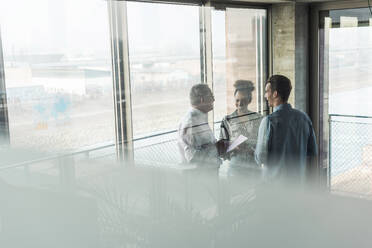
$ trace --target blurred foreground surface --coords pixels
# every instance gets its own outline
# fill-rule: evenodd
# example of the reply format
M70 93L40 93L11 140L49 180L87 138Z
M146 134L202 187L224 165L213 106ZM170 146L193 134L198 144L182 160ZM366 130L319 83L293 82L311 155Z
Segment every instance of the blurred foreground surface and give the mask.
M65 159L63 163L46 162L9 168L0 167L0 247L46 247L50 248L97 247L103 248L130 247L289 247L372 247L372 206L371 201L330 194L294 184L284 184L262 180L261 170L255 169L199 169L191 167L177 166L169 168L125 165L107 161L84 160L71 164ZM2 161L8 160L3 153Z

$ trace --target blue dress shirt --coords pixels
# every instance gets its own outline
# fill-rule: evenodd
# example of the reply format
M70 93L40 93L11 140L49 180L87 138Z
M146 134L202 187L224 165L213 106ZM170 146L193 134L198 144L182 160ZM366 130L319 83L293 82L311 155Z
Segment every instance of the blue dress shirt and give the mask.
M255 159L258 164L263 164L271 171L273 176L279 174L285 173L286 176L294 173L299 173L304 176L306 169L306 163L308 157L316 156L317 152L317 148L315 135L310 118L303 112L292 108L290 104L286 103L275 107L273 113L263 118L259 128L258 137L255 153Z

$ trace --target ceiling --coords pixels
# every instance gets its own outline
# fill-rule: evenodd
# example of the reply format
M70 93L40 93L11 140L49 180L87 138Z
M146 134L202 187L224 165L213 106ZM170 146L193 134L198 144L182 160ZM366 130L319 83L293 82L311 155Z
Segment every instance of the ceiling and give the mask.
M245 2L263 3L287 3L291 2L296 3L313 3L326 2L330 2L341 1L339 0L236 0L234 1ZM357 0L343 0L343 2L350 1L348 2L359 1ZM368 1L366 0L365 0L366 2Z

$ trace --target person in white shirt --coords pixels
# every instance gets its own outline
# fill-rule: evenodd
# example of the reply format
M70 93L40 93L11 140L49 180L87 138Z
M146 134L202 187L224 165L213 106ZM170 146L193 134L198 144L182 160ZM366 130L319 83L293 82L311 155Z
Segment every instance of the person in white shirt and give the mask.
M190 91L190 98L191 108L181 120L178 131L178 143L179 149L183 158L183 163L191 164L195 164L199 166L219 166L221 163L218 153L216 144L217 142L215 137L208 123L208 115L207 113L213 109L215 99L211 90L206 84L195 84Z

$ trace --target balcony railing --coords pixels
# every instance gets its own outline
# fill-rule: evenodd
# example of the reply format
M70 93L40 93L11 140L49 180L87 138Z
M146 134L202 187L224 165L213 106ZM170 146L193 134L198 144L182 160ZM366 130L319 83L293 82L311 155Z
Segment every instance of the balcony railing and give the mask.
M11 158L7 162L5 158L0 165L0 173L5 174L15 172L17 178L21 173L23 177L18 180L23 184L30 182L29 178L36 174L42 174L48 177L54 176L54 180L53 184L59 185L70 186L74 184L75 179L78 175L77 168L81 171L81 166L76 167L75 164L79 161L92 159L96 159L106 161L116 161L116 150L114 142L108 142L97 145L86 147L81 149L61 154L52 155L44 156L46 155L39 156L22 154L22 150L18 156L18 151L14 151L13 154L8 154ZM180 164L182 160L177 145L177 130L169 130L171 131L148 135L134 139L134 162L139 165L158 166L174 166ZM219 133L220 122L214 122L215 134ZM35 179L35 184L38 184L37 179Z
M348 193L361 196L372 197L372 117L366 116L341 115L331 114L329 120L329 169L330 167L329 176L331 190L341 192Z

